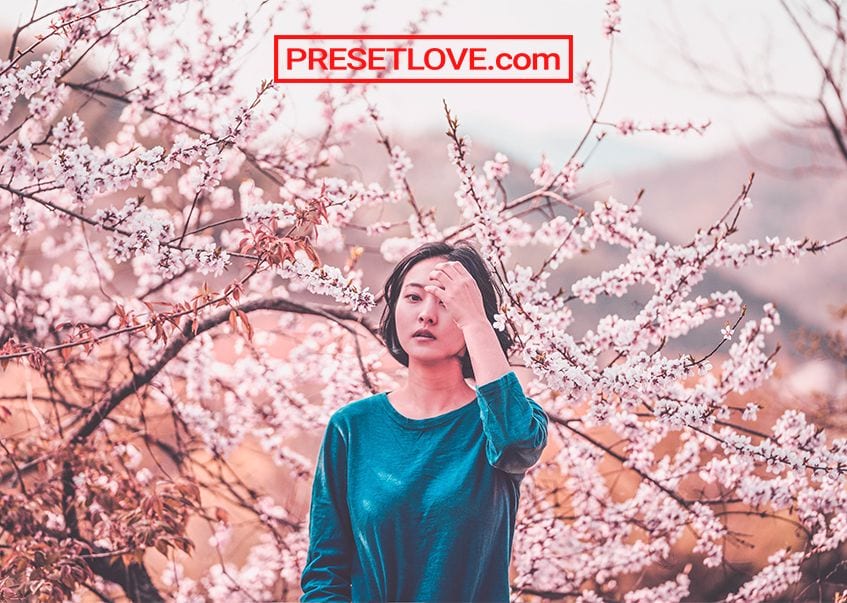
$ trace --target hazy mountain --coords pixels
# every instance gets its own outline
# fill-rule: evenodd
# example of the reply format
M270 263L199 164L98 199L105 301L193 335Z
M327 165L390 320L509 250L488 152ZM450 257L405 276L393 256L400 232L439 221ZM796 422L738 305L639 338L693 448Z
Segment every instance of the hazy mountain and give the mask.
M729 152L701 161L672 163L656 168L625 172L619 176L594 178L590 162L585 169L579 189L589 191L577 198L576 203L590 210L594 202L610 194L624 202L632 202L641 188L647 189L642 201L643 225L662 240L678 242L688 241L699 226L708 226L727 210L754 168L736 152ZM790 260L761 265L753 264L741 270L726 269L712 270L695 289L695 294L735 288L748 305L747 319L762 317L761 306L770 300L778 307L783 321L774 341L781 340L787 353L792 353L791 335L800 326L819 331L832 323L827 311L833 305L847 303L847 286L842 267L847 259L847 242L818 255L806 254L797 265ZM771 236L833 240L847 232L847 213L843 203L847 180L815 177L787 180L763 173L756 176L751 194L754 206L742 214L734 241ZM420 134L391 136L391 143L403 146L415 164L408 177L418 205L423 208L436 207L439 226L458 220L453 194L459 183L446 151L449 140L443 131ZM345 151L347 161L359 167L339 176L378 181L389 187L386 150L377 142L377 135L366 128L354 137ZM622 248L602 246L590 253L566 263L551 278L551 287L569 287L577 278L619 265L626 255ZM595 324L599 317L613 311L631 318L648 297L650 290L643 286L621 299L599 300L594 306L573 305L577 321L573 334L577 336ZM478 168L498 150L510 156L511 172L504 185L511 199L533 189L529 174L535 166L521 164L507 148L491 149L474 139L469 155ZM718 343L723 319L707 324L667 348L671 351L690 351L696 355ZM770 138L754 144L753 153L766 148L771 159L782 152L783 165L790 165L792 149ZM370 272L377 287L388 269L376 256L376 241L360 240L371 248ZM515 250L514 261L537 265L549 250L535 247ZM395 221L408 215L408 206L382 208L379 219ZM391 236L408 236L408 228L397 228ZM537 225L542 221L541 215L526 218Z
M742 212L738 225L740 230L730 239L739 242L757 237L763 244L766 236L833 241L847 234L847 168L839 175L822 176L809 173L793 177L763 169L763 163L788 167L806 165L806 153L776 134L759 140L750 146L748 154L732 150L703 161L677 163L622 176L601 190L622 199L632 199L640 188L647 189L642 202L645 223L662 238L676 242L687 241L698 226L708 224L724 214L752 172L756 172L750 196L753 201L752 209ZM792 260L750 265L740 270L722 269L717 271L721 278L730 283L760 312L759 300L772 300L790 324L795 322L820 328L831 326L830 308L847 303L847 279L844 268L847 263L847 240L817 254L807 254L796 264Z

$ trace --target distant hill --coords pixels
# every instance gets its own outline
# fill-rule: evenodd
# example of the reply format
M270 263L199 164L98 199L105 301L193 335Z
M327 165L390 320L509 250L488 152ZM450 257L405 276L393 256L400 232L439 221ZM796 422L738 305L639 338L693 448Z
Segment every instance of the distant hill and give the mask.
M623 199L632 199L640 188L647 189L642 203L645 223L662 238L676 242L687 240L699 225L708 224L722 215L736 197L752 171L757 171L750 196L753 208L741 213L738 231L731 240L742 242L755 237L764 242L766 236L833 241L847 234L847 166L840 176L805 175L801 177L791 177L762 169L762 162L787 167L805 165L807 154L774 133L751 144L748 153L729 151L702 161L677 163L654 169L623 175L601 191ZM740 270L720 269L717 274L737 289L748 301L770 300L776 304L786 322L783 328L803 325L825 329L833 323L828 308L847 303L847 240L819 254L806 254L797 264L790 260L758 265L754 263Z
M608 182L593 182L591 164L586 167L580 189L598 187L575 201L589 210L595 201L611 194L623 202L631 202L641 188L645 189L642 224L662 240L687 242L698 226L707 226L725 212L754 168L738 153L728 152L704 161L681 162L647 170L624 173ZM786 353L794 353L790 336L798 327L818 331L831 325L827 308L847 302L847 283L843 268L847 263L847 242L821 255L805 255L798 265L789 260L767 265L752 265L740 270L726 269L712 270L695 289L695 294L718 290L736 289L748 305L747 319L762 317L761 306L771 300L780 311L783 323L772 341L781 340ZM845 208L846 177L839 180L816 178L788 181L763 173L756 176L751 194L754 207L742 214L734 241L771 236L833 240L847 231L847 212ZM439 226L459 219L452 194L458 183L446 153L448 139L443 132L428 132L423 134L390 136L392 144L400 144L409 154L414 165L408 177L419 206L437 208ZM377 180L389 187L385 151L377 142L377 134L366 127L354 136L344 159L359 167L337 175L368 181ZM603 246L560 267L551 280L551 287L567 287L580 277L619 265L626 255L623 249ZM573 334L578 337L600 317L612 311L631 318L649 296L649 288L637 288L622 299L600 299L595 306L574 305L577 322ZM511 198L533 189L529 174L535 166L522 165L506 148L494 149L481 145L474 136L470 156L479 168L499 150L510 156L511 172L504 184ZM723 320L709 323L687 337L668 345L668 351L689 351L696 354L717 344ZM537 264L548 250L534 247L515 251L514 261ZM397 220L409 214L407 206L383 208L380 220ZM779 152L778 141L762 139L751 150L767 149L770 157ZM387 268L382 261L371 262L374 285L379 286ZM392 236L407 236L408 230L400 228ZM375 241L361 240L373 246Z

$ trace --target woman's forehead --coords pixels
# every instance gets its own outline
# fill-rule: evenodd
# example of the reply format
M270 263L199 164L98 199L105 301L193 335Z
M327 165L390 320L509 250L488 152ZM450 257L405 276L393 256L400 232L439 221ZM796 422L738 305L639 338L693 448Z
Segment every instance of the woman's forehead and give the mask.
M404 285L413 282L420 282L429 280L427 278L430 272L436 264L447 261L446 258L438 257L422 260L411 267L406 274L404 280Z

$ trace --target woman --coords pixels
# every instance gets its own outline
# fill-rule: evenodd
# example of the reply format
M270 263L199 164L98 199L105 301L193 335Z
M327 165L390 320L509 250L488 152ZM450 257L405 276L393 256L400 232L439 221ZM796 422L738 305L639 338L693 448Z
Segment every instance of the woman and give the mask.
M302 601L328 600L435 601L509 601L509 568L520 484L527 469L538 461L547 442L547 415L535 401L526 397L505 356L513 341L506 332L496 331L492 325L501 295L481 256L471 247L428 242L400 260L385 284L385 308L379 328L392 356L408 368L408 379L402 387L357 400L335 411L326 428L317 461L310 510L310 546L301 581ZM466 377L481 385L468 387Z

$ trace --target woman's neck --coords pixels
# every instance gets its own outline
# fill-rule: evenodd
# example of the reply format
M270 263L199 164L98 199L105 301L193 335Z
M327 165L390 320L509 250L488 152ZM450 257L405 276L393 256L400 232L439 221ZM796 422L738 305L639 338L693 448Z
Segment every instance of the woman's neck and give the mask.
M413 378L411 374L409 380L402 386L390 392L388 396L396 409L409 418L425 418L439 415L461 407L472 401L475 396L475 390L467 385L463 378L459 382L439 381L423 381Z

